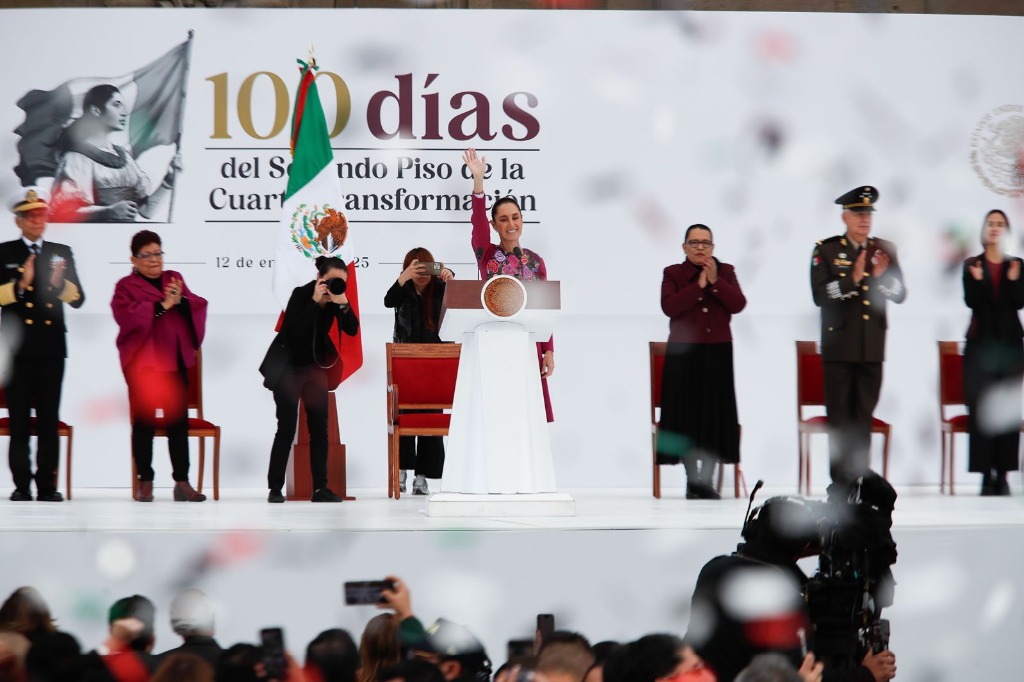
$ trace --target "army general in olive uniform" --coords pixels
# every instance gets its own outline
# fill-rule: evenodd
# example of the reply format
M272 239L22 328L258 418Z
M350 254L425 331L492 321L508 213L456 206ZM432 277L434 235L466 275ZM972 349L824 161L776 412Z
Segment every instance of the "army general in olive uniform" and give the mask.
M11 501L32 501L30 486L32 479L29 444L31 430L30 411L34 407L36 412L37 458L35 479L39 501L62 501L62 496L56 489L59 408L66 353L64 305L81 308L84 299L71 249L65 245L43 240L43 234L47 224L48 194L39 187L26 187L19 190L11 205L21 235L18 239L0 244L0 339L10 360L3 382L10 416L9 462L15 486Z
M869 236L878 193L874 187L861 186L835 200L843 207L842 218L847 232L818 242L812 255L811 280L813 300L821 309L821 351L823 363L825 403L830 434L831 477L835 483L848 483L862 475L869 465L872 416L880 395L887 323L887 302L902 303L907 293L893 243Z

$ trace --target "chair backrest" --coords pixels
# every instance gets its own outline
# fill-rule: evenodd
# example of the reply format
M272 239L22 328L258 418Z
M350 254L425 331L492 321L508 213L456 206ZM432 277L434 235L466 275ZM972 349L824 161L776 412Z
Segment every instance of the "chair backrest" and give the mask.
M388 386L398 387L398 409L442 409L451 408L453 402L461 348L461 344L410 344L386 343Z
M821 406L825 405L824 394L823 367L821 356L816 341L796 341L797 369L797 401L798 419L802 419L802 407L807 406Z
M196 361L193 367L188 369L188 400L187 409L191 410L196 409L198 419L203 419L202 361L202 357L201 350L196 350Z
M656 409L661 407L663 373L667 346L667 342L649 342L650 377L651 397L650 403L652 424L655 422Z
M938 341L939 359L939 395L940 417L945 420L944 411L945 406L957 406L964 405L965 399L963 381L963 357L959 342L953 341Z

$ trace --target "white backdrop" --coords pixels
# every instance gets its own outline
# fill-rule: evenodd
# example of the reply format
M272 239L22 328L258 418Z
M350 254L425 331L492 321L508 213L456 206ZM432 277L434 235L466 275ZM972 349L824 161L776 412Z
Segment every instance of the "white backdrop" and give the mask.
M560 487L635 487L649 484L647 342L668 336L659 305L661 270L682 258L680 243L687 224L705 222L715 230L716 256L735 265L749 305L733 322L746 477L784 486L796 478L794 339L817 339L817 313L809 293L808 268L813 243L842 229L834 198L860 183L881 190L875 233L897 243L910 297L890 312L889 357L878 415L894 424L892 480L897 484L937 483L939 469L935 339L960 339L967 320L959 283L959 259L976 248L981 219L988 208L1003 208L1016 226L1024 226L1024 205L986 186L972 162L976 130L995 109L1020 103L1024 66L1020 19L1003 17L629 12L201 11L3 10L0 25L4 101L0 101L0 190L7 196L16 189L18 99L32 89L49 90L72 78L122 75L149 64L195 31L182 150L185 167L175 197L173 224L158 224L169 262L211 305L204 353L206 416L223 426L222 486L262 488L274 425L272 399L256 373L278 314L264 260L273 258L276 204L250 210L219 209L225 195L281 194L285 182L271 173L274 157L287 157L287 132L261 140L245 131L238 112L251 111L250 131L265 138L290 108L298 75L294 63L313 42L321 68L342 77L351 95L351 119L333 140L337 162L380 164L377 179L343 178L342 186L361 206L347 210L355 252L367 260L359 275L365 366L338 390L342 437L348 445L350 486L385 488L386 458L384 342L391 337L392 315L381 303L407 249L425 245L463 277L474 277L467 210L365 210L365 195L467 195L471 182L462 177L460 149L475 145L496 168L485 189L528 197L523 243L545 256L551 278L562 280L563 314L556 335L556 371L551 383L556 422L550 427ZM47 237L73 246L88 302L68 316L70 347L62 416L76 427L76 485L128 486L130 469L126 392L118 363L109 300L116 280L128 272L128 241L139 225L51 225ZM370 132L374 94L397 92L412 122L412 137L380 139ZM430 179L408 167L416 160L451 164L451 179ZM157 183L172 151L164 146L139 159ZM399 97L380 95L382 129L397 129ZM260 162L260 177L229 177L231 159ZM460 114L466 130L492 130L494 139L458 139ZM333 87L319 79L329 123L335 118ZM816 480L825 481L825 443L818 441ZM158 480L170 481L166 456L157 451ZM272 75L280 77L287 101L275 103ZM501 177L502 164L519 164L522 177ZM1019 189L1019 179L997 177L988 183ZM243 83L257 72L249 97L238 95ZM32 29L46 25L45 50ZM1 237L15 239L13 219Z

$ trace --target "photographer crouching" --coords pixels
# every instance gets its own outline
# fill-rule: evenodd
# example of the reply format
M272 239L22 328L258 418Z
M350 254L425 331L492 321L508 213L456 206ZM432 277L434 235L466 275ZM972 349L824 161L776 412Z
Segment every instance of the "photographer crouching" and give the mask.
M782 653L799 666L803 680L820 679L830 682L884 682L896 676L895 654L888 650L888 622L880 618L881 609L892 604L893 581L889 567L896 561L896 547L890 534L892 510L897 494L884 479L870 471L843 494L830 486L826 503L789 496L771 498L748 514L741 533L744 540L733 554L712 559L700 571L692 598L690 625L685 639L724 682L732 682L755 655L772 651ZM798 559L818 555L818 571L809 579L797 565ZM751 496L751 504L762 483L758 482Z

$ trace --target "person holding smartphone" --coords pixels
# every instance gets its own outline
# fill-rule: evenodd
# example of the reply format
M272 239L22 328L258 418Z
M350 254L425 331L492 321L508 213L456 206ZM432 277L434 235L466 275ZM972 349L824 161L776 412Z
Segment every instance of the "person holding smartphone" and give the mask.
M384 306L395 310L393 339L395 343L441 343L439 332L441 308L446 283L454 278L454 273L442 264L437 262L426 248L418 247L411 250L405 255L402 272L385 295ZM408 470L413 469L415 473L412 489L414 495L429 495L428 479L439 479L442 475L445 454L442 436L404 436L400 439L399 454L399 491L405 494Z
M359 322L345 294L349 268L340 258L322 257L316 259L317 278L293 291L286 308L279 332L272 343L260 368L265 387L273 391L276 408L277 430L272 444L268 474L268 503L283 503L286 469L296 429L298 405L301 398L305 408L310 439L310 468L313 486L312 502L341 502L341 498L327 487L327 393L335 387L330 385L328 372L340 358L329 334L336 322L340 331L351 336L357 333Z

